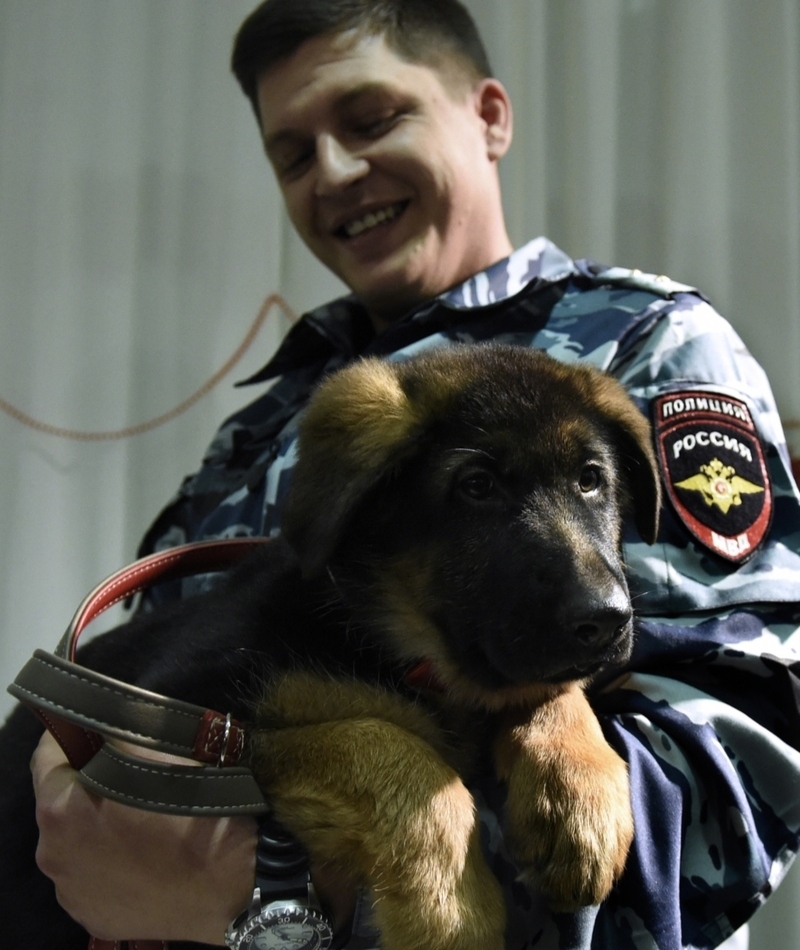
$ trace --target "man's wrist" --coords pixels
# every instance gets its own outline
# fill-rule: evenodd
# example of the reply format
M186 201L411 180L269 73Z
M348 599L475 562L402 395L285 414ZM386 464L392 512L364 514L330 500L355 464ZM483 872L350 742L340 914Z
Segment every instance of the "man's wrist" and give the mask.
M255 871L258 830L257 822L251 818L219 819L219 828L213 832L219 839L212 850L219 856L216 868L209 874L209 866L205 864L206 873L186 884L192 889L195 902L195 915L193 931L172 939L191 940L213 946L225 946L225 932L231 921L247 906L252 894ZM208 819L196 819L200 821L209 821L210 829L213 823Z

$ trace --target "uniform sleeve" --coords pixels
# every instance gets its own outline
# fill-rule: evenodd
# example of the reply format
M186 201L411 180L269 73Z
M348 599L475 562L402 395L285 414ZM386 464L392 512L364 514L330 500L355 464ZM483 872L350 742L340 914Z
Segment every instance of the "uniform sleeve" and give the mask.
M635 650L625 682L595 699L608 738L629 764L637 836L628 869L616 893L598 915L592 946L714 947L750 918L781 880L797 851L800 829L800 685L798 593L800 589L800 507L774 402L766 376L728 324L703 300L687 293L624 357L620 378L652 416L667 490L661 538L653 549L633 540L625 550L639 617ZM674 489L679 476L668 464L684 443L695 448L689 470L745 471L745 424L732 413L741 405L752 424L764 462L772 509L763 537L737 561L719 553L719 535L703 529L696 519L705 518L733 538L737 529L724 529L726 519L749 523L732 505L706 503L691 478L692 489ZM691 411L669 417L669 432L656 412L663 405ZM709 408L696 397L703 393L720 397ZM710 444L704 451L694 445L701 433Z
M632 538L626 545L626 559L639 613L677 615L757 603L784 603L797 601L800 576L800 503L778 414L766 375L727 322L700 298L686 293L662 313L660 321L622 352L612 370L652 420L664 478L665 500L658 544L650 547ZM769 518L762 535L753 531L752 544L740 559L728 560L698 535L696 519L717 525L716 533L728 536L732 545L748 522L743 513L766 496L742 494L727 511L703 502L701 493L674 488L681 476L667 466L668 458L681 448L681 425L685 425L685 444L694 448L692 453L683 452L684 472L696 476L718 461L724 472L737 469L729 481L748 474L746 454L760 454L764 464L763 479L750 476L750 490L766 485L769 491ZM718 407L721 413L684 411L683 422L675 414L667 421L678 424L669 431L659 412L703 404ZM726 420L724 410L741 413L750 422L750 432L733 414ZM724 445L693 446L697 434Z
M679 513L667 494L659 543L651 547L631 537L625 546L637 618L635 654L621 679L592 697L606 737L629 765L636 836L625 874L606 902L573 915L552 915L542 900L517 880L502 838L502 790L487 780L480 790L482 824L489 858L505 889L509 911L508 950L526 947L619 950L672 950L717 947L763 904L787 871L800 842L800 608L800 509L774 401L765 375L728 324L695 294L681 294L658 309L657 319L642 320L614 356L610 371L619 377L646 413L671 394L693 398L702 392L731 407L743 406L758 438L771 491L771 522L755 549L737 562L714 552L710 534L690 531L691 513ZM686 433L728 432L735 451L738 419L713 427L713 413ZM714 459L693 458L699 470Z
M653 550L634 542L626 550L640 619L630 677L621 689L598 699L608 737L630 764L637 841L618 899L641 925L654 936L656 946L715 946L748 919L780 882L797 850L800 825L799 685L800 508L778 415L766 375L727 322L699 297L684 294L627 356L620 378L651 413L667 495L660 543ZM674 488L679 476L668 464L684 445L695 448L689 471L738 469L746 474L746 435L737 438L739 420L697 410L699 393L718 394L720 408L744 406L763 456L772 510L762 539L738 561L718 554L719 537L704 531L698 517L719 525L742 517L736 507L705 503L698 489ZM685 413L669 431L658 411L676 406ZM696 437L717 435L718 446L694 447ZM679 483L697 485L698 477Z
M603 930L616 933L613 946L622 946L626 926L650 934L656 947L714 947L743 924L778 885L797 851L800 825L800 762L797 699L799 685L797 610L791 605L777 610L736 608L729 613L686 622L648 617L640 622L631 673L619 687L595 699L608 739L629 763L636 836L626 875L603 913Z

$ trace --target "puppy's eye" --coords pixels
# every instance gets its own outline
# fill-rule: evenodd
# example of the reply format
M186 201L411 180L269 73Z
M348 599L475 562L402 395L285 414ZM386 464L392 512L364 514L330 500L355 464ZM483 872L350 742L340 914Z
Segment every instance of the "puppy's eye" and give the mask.
M474 472L461 479L458 483L458 488L462 493L475 500L485 500L491 497L495 494L496 488L495 481L492 475L488 472Z
M590 494L596 492L600 487L602 483L602 478L600 470L595 465L585 465L581 473L578 482L581 493Z

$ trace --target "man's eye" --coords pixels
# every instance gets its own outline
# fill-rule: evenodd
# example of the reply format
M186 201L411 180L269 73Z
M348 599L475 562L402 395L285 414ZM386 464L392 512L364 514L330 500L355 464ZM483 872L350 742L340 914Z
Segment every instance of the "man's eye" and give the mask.
M377 138L389 131L394 125L399 117L398 113L392 112L392 113L369 117L354 123L354 127L357 133L366 137Z
M291 143L281 143L275 146L267 148L267 156L277 177L281 179L289 178L303 171L313 159L315 152L314 144L301 142Z
M274 163L278 176L283 179L289 179L300 174L305 168L311 160L313 154L311 150L308 150L278 159Z
M600 487L602 483L602 476L599 468L595 465L586 465L581 472L578 483L581 491L586 494L590 494L596 492Z
M461 479L458 483L458 488L460 492L474 500L485 500L495 495L496 491L496 484L492 475L488 472L475 472Z

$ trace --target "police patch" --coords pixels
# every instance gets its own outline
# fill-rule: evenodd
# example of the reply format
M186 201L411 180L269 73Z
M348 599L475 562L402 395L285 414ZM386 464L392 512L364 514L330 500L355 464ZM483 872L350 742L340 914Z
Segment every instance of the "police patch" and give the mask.
M718 393L691 390L671 393L656 400L654 410L657 445L668 495L676 512L693 537L714 553L734 563L741 563L755 552L769 529L773 508L773 498L763 449L745 402Z

